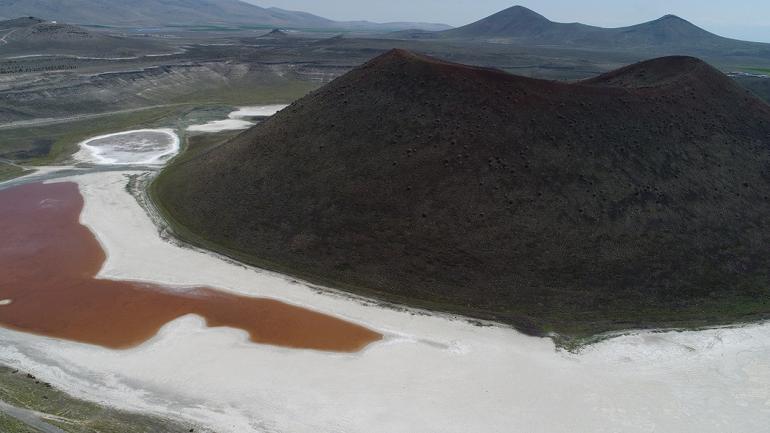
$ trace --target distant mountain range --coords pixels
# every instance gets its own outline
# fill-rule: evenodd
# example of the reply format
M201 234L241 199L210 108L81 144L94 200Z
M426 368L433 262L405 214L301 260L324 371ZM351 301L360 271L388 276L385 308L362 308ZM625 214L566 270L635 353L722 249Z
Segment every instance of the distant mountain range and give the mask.
M687 52L712 51L732 52L746 50L756 54L756 50L764 50L770 53L770 44L741 41L722 37L709 32L677 16L667 15L656 20L626 27L614 28L606 28L577 23L561 23L552 21L533 11L521 6L514 6L473 23L460 27L437 32L414 31L395 33L396 37L418 38L422 39L435 38L467 39L514 43L532 46L549 46L583 48L628 50L635 49L654 51L667 50L683 50Z
M425 23L373 23L365 21L338 22L304 12L290 11L277 8L265 8L238 0L34 0L0 0L0 19L11 19L26 16L35 16L47 19L86 25L133 26L213 25L247 25L295 28L387 31L413 28L434 31L444 30L452 27L446 25Z

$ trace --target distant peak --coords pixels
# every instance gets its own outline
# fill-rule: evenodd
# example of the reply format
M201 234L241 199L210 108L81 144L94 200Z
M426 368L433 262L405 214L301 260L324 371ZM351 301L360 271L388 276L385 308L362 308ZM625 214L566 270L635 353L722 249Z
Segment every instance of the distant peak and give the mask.
M656 20L652 21L652 23L680 24L691 25L693 24L677 15L667 14Z
M275 28L269 32L259 37L274 38L276 38L285 37L289 35L283 30L279 28Z
M504 10L498 13L501 14L511 16L515 16L541 20L548 20L546 17L524 6L516 5Z
M539 15L539 14L528 8L520 5L515 5L504 10L504 11L521 13L525 13Z

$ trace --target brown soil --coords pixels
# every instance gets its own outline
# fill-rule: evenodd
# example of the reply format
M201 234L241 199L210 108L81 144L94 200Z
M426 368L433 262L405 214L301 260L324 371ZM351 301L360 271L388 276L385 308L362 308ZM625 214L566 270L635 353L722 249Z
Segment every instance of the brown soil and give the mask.
M94 279L105 259L105 254L92 233L77 222L84 203L76 184L72 183L26 185L0 191L0 299L9 299L13 302L0 308L0 325L25 332L78 341L118 349L133 347L153 337L163 325L186 314L196 314L205 318L208 326L238 328L248 332L253 342L287 347L347 352L357 351L370 343L381 339L381 335L354 324L302 308L271 300L234 295L203 287L191 288L182 291L151 284Z
M770 208L770 108L708 64L692 57L669 57L643 62L585 82L567 83L513 76L497 70L460 65L396 49L361 66L230 141L167 168L153 187L160 204L192 241L244 260L386 299L507 322L533 333L552 331L578 335L630 327L693 326L767 317L770 313L770 225L766 224Z

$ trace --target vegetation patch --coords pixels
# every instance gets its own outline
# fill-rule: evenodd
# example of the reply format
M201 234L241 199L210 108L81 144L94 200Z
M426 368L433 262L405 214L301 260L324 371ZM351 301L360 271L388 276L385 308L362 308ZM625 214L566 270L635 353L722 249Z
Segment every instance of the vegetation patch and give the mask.
M48 415L43 421L70 433L179 433L205 430L173 420L122 411L75 398L55 388L32 375L16 369L0 366L0 400L18 408L26 409ZM39 431L6 414L0 408L0 430L4 433L18 433L37 432Z
M87 119L41 126L36 126L2 129L3 139L0 145L0 158L12 160L25 165L38 165L59 164L68 160L78 149L78 144L85 139L98 135L143 127L165 125L174 122L179 113L189 108L177 106L171 106L103 116L93 119Z
M770 74L770 68L756 67L743 67L742 70L747 72L751 72L763 74Z
M12 179L23 175L26 171L25 169L17 165L1 161L0 162L0 182Z
M4 414L0 411L0 431L4 433L40 433L40 431L20 421L13 417Z

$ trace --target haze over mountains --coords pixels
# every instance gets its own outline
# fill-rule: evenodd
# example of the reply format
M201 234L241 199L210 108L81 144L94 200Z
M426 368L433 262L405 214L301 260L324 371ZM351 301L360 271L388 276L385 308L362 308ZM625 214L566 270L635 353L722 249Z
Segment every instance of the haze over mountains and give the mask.
M534 46L550 46L582 48L626 50L674 51L679 50L724 51L761 50L770 55L770 44L747 42L725 38L709 32L677 16L667 15L656 20L626 27L616 28L605 28L576 23L562 23L554 22L531 10L521 6L514 6L473 23L461 27L433 33L427 32L418 32L411 34L416 37L466 39L513 43Z
M565 83L514 76L497 70L454 64L397 49L377 58L302 99L269 120L219 146L169 167L159 178L155 189L166 212L183 227L186 239L255 264L386 299L506 322L536 333L551 331L579 335L629 327L694 325L766 316L770 311L767 270L770 265L770 233L765 219L770 210L770 150L765 144L770 134L770 108L716 69L693 57L667 57L636 64L583 82Z
M298 28L316 28L384 30L415 28L430 30L442 30L450 27L445 25L420 23L392 23L380 24L363 21L349 22L337 22L304 12L290 11L277 8L265 8L238 0L176 0L171 2L164 0L0 0L0 19L10 19L25 16L34 16L76 24L126 26L212 25L233 24L259 26Z

